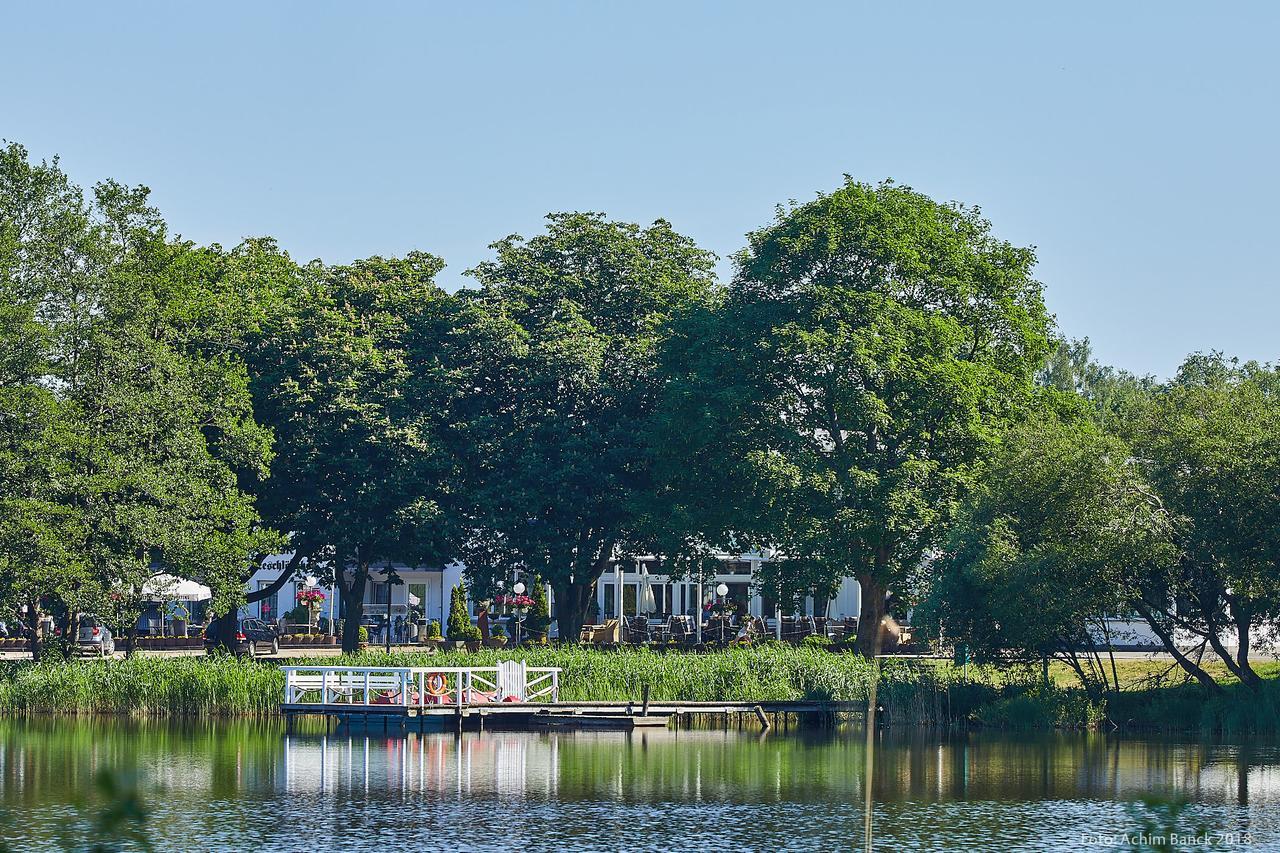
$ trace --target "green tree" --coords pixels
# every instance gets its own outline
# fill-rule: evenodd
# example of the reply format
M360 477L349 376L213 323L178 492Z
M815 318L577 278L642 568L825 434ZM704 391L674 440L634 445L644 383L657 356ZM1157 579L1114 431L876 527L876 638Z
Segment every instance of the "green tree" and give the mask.
M467 608L467 591L464 584L460 583L452 588L449 614L447 621L446 635L448 639L457 641L477 639L479 635L479 629L471 622Z
M1141 565L1170 560L1169 517L1134 463L1124 442L1101 431L1085 416L1088 407L1067 401L1052 408L1065 409L1063 415L1049 411L1009 430L972 499L934 562L935 575L920 617L954 642L966 645L978 660L1035 662L1045 657L1066 661L1092 696L1120 687L1109 646L1126 638L1111 635L1111 617L1132 611Z
M736 520L716 520L715 527L732 527L730 540L777 546L765 590L783 601L815 588L822 596L847 575L858 578L863 598L857 645L865 654L873 650L889 586L904 592L977 477L978 463L1005 421L1023 405L1046 353L1050 326L1039 284L1030 276L1035 253L995 238L977 210L937 203L910 189L887 182L874 187L848 180L841 188L810 203L781 211L773 224L748 236L750 246L736 258L738 271L716 320L717 331L692 345L690 368L673 378L670 448L687 475L678 491L699 490L698 477L720 494L691 499L690 506L733 501ZM714 472L719 465L733 472L732 485Z
M1173 520L1173 541L1178 553L1168 571L1151 571L1144 578L1140 609L1168 647L1192 637L1211 649L1235 677L1256 688L1261 681L1249 660L1253 637L1275 632L1280 614L1280 436L1280 369L1251 362L1244 364L1214 353L1188 357L1173 380L1160 389L1139 427L1135 447L1145 472Z
M1131 428L1143 414L1158 384L1152 376L1140 377L1126 371L1099 364L1092 357L1092 348L1088 338L1074 340L1058 339L1037 377L1041 385L1082 397L1089 405L1088 410L1092 417L1102 428L1126 438L1132 438Z
M22 420L26 446L8 445L11 462L20 450L27 461L7 467L6 500L14 503L0 548L0 587L22 596L33 621L41 609L59 614L68 637L77 613L137 592L155 565L211 584L217 601L231 604L242 594L238 581L248 554L271 546L275 537L260 526L252 501L239 482L265 475L270 436L253 421L243 364L224 352L218 333L238 325L239 303L218 290L216 252L170 238L144 187L128 188L109 180L96 186L89 201L54 163L31 164L20 145L0 149L0 314L6 318L4 352L9 365L5 391L16 402L19 416L0 428L11 432Z
M470 271L482 287L463 296L468 306L451 349L469 394L458 398L459 452L466 461L466 536L462 551L473 588L484 589L516 567L543 577L553 586L561 638L577 638L597 579L616 556L654 549L656 485L651 431L664 380L658 368L657 350L671 315L710 298L714 258L660 220L647 228L609 221L601 215L574 213L549 215L546 232L527 240L514 235L492 245L498 256Z
M345 266L295 266L269 243L247 249L249 270L267 269L269 276L285 283L280 304L267 316L249 351L255 413L274 432L276 453L272 477L260 486L260 506L268 521L289 533L296 561L306 556L313 571L337 584L346 617L342 648L355 651L371 565L379 563L441 561L449 554L445 504L454 485L453 464L443 436L454 385L440 358L451 324L452 300L433 283L443 263L435 256L414 252L401 259L370 258Z
M526 580L530 596L533 600L525 625L528 636L536 641L540 642L546 639L551 622L549 604L546 593L546 584L540 577L534 576Z

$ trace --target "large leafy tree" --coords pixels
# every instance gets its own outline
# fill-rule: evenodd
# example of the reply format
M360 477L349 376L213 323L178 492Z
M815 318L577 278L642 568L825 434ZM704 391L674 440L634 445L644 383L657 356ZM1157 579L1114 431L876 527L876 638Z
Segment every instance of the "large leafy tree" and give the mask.
M1137 429L1136 455L1173 521L1173 541L1178 555L1168 571L1151 571L1144 577L1139 609L1168 646L1191 637L1210 647L1233 675L1252 687L1261 683L1249 660L1253 639L1273 633L1280 618L1280 368L1254 363L1241 364L1216 353L1188 357L1173 380L1159 390Z
M346 615L343 648L356 649L365 592L372 566L383 561L439 561L449 554L445 506L454 487L453 464L444 439L451 399L457 388L442 361L443 343L452 324L452 300L433 283L443 263L435 256L413 252L403 258L372 258L341 266L295 266L269 243L245 248L252 255L245 268L286 283L279 304L268 315L250 353L256 414L274 433L277 453L270 478L260 488L263 516L290 535L295 564L307 557L313 570L337 583Z
M611 221L598 214L573 213L549 215L546 232L527 240L514 235L492 245L497 257L471 270L481 287L463 294L468 306L452 345L453 361L464 369L467 394L459 399L455 422L465 425L459 436L466 463L467 529L462 553L478 594L518 567L553 585L561 638L575 638L586 615L594 583L615 556L654 550L662 512L653 502L657 489L652 429L664 379L658 368L658 350L671 316L711 299L714 258L660 220L649 227Z
M1121 440L1101 432L1087 415L1087 407L1067 400L1007 432L971 501L936 558L924 618L953 641L967 645L979 660L1022 661L1055 658L1066 661L1092 696L1119 687L1113 658L1103 656L1110 645L1129 638L1111 635L1112 617L1132 610L1143 565L1165 565L1173 553L1168 538L1170 519Z
M676 379L672 451L690 450L680 463L687 471L732 470L733 489L712 474L707 482L719 493L695 498L692 505L737 501L736 520L719 514L716 527L736 527L735 537L778 547L765 588L784 602L815 590L822 599L845 576L857 577L863 594L858 647L872 651L890 585L903 586L924 561L976 476L978 461L1004 421L1022 405L1048 349L1049 326L1040 286L1031 276L1034 252L997 239L977 210L937 202L892 182L872 186L848 180L841 188L804 205L781 211L775 223L749 236L750 246L737 257L738 271L716 320L718 331L690 344L690 367Z
M110 605L137 592L155 564L211 584L218 602L231 604L241 593L239 581L247 554L270 546L275 539L260 527L252 499L239 485L239 478L263 476L269 456L269 435L253 421L244 366L224 350L218 335L238 325L239 304L218 289L217 253L170 237L143 188L129 188L110 181L97 185L88 201L54 163L31 164L21 146L11 145L0 152L0 288L6 329L22 336L21 346L6 340L5 393L20 403L5 428L24 432L26 445L10 443L8 479L5 499L15 503L4 546L5 587L22 591L31 619L43 608L71 619L79 610Z

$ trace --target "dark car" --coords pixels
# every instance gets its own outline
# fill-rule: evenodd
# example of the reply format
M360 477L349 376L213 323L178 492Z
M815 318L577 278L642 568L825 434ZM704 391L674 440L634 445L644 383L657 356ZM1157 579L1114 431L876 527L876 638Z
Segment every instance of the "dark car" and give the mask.
M252 618L245 618L238 621L234 634L229 643L231 650L236 654L245 654L252 658L262 654L270 654L274 655L279 653L279 635L275 628L260 619ZM213 646L220 644L217 632L220 623L215 621L205 631L204 643L207 654Z

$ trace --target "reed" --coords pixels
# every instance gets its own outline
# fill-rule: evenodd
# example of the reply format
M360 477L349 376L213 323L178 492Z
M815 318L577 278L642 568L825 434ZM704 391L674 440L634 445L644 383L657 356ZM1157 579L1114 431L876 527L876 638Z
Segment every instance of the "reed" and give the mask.
M1034 672L970 667L967 671L944 662L915 663L883 659L876 665L853 653L834 653L822 648L771 644L698 653L664 652L638 648L606 650L574 646L435 653L369 651L339 658L306 658L257 661L227 657L136 657L119 661L0 661L0 714L91 714L149 716L266 716L276 713L284 686L283 665L490 666L500 660L525 660L532 666L561 667L560 696L563 701L638 701L647 685L651 701L746 701L826 700L865 703L872 680L878 678L879 719L890 725L945 725L973 723L1001 728L1096 727L1108 719L1121 726L1245 733L1277 730L1280 725L1280 680L1269 680L1258 694L1238 684L1228 686L1227 696L1213 697L1195 685L1166 685L1124 691L1094 703L1073 687L1038 685Z
M126 660L82 661L5 662L0 672L0 713L167 715L200 714L274 714L285 682L278 666L225 657L185 657L165 658L136 656Z
M406 666L490 666L499 660L524 659L532 666L561 667L561 700L636 701L647 684L652 701L763 701L808 699L864 701L876 669L856 654L832 654L822 649L777 645L709 652L704 654L658 653L643 649L608 651L579 647L552 647L435 654L366 652L338 658L254 661L224 657L135 657L127 660L47 661L36 664L26 661L0 662L0 713L169 715L198 714L274 714L283 690L282 665L295 664ZM881 678L911 681L915 678L904 666L883 666Z

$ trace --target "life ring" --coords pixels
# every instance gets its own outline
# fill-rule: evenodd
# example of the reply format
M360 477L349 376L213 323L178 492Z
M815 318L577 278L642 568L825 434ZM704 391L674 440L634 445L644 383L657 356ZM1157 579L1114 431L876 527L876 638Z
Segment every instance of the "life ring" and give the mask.
M440 673L431 673L426 677L425 684L426 692L430 695L438 697L446 695L448 691L446 680L444 675Z

